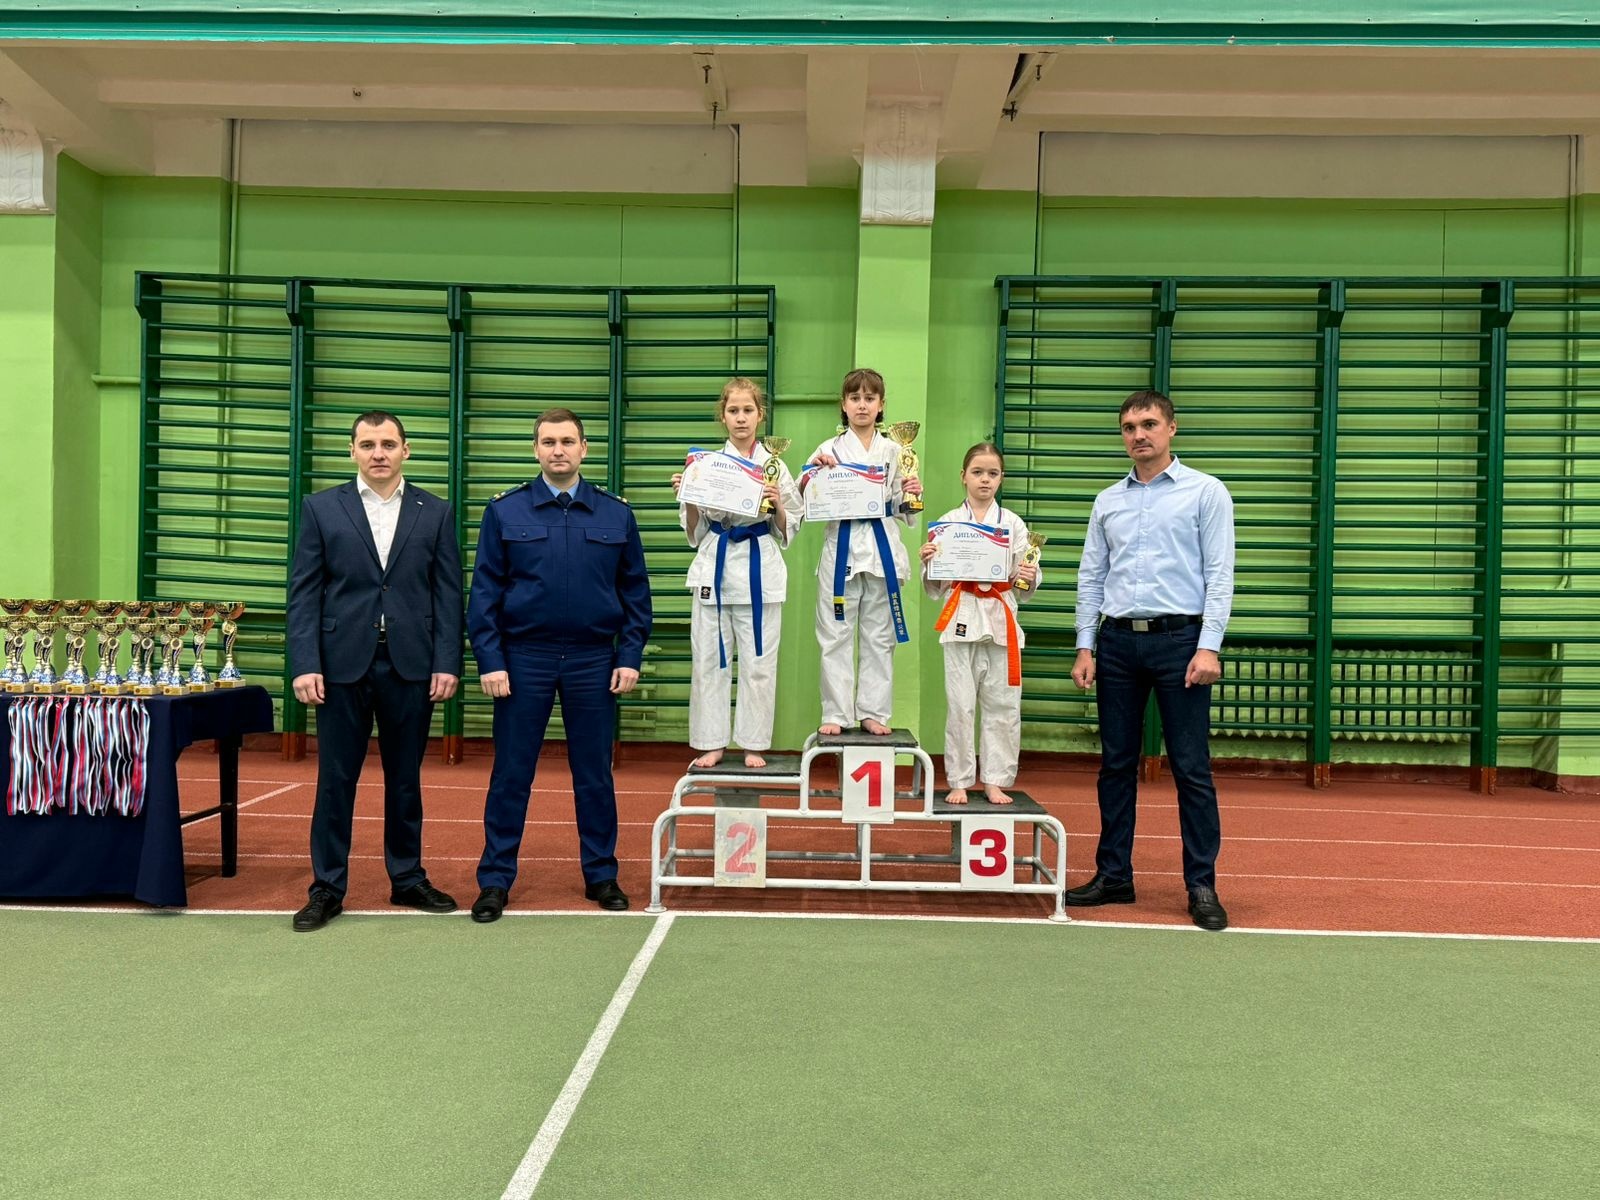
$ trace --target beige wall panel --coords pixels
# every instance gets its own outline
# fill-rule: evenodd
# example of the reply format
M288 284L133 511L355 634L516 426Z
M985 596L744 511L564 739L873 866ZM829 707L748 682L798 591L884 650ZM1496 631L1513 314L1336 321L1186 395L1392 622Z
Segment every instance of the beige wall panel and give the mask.
M1044 136L1042 187L1047 196L1132 196L1443 199L1460 198L1556 198L1568 195L1570 139L1563 137L1420 137L1147 135L1059 133Z
M735 141L728 127L676 127L253 121L244 123L240 181L253 186L489 191L726 194L734 189Z

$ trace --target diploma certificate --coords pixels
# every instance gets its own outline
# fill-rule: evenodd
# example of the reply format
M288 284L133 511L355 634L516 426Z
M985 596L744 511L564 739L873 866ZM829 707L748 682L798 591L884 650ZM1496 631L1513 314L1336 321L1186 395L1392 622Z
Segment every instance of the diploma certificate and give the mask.
M732 514L756 514L761 501L764 482L762 468L755 463L724 451L708 451L692 447L688 454L678 497L680 502Z
M887 467L881 464L841 463L834 467L808 466L804 474L809 479L805 492L805 515L807 520L824 521L879 518L888 515L887 492Z
M1003 582L1009 579L1010 540L1009 529L964 521L933 522L929 527L937 551L928 564L927 577L931 580L954 581Z

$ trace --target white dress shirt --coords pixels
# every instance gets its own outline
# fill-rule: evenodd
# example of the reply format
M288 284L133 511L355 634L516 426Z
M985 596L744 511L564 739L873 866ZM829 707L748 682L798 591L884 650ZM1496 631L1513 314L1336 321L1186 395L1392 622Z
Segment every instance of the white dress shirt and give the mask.
M387 571L388 559L396 530L404 489L403 477L389 499L384 500L358 476L357 488L364 507L382 568Z

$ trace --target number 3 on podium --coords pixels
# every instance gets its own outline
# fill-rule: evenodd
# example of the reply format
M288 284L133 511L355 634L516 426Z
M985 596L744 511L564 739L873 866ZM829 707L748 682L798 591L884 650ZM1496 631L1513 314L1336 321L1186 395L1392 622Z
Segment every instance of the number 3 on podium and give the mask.
M892 748L869 746L848 746L843 749L841 772L842 820L848 823L891 823L894 819L894 795L895 758Z
M1015 887L1014 858L1014 818L1004 817L970 816L960 820L961 862L961 888L974 890L1011 890Z

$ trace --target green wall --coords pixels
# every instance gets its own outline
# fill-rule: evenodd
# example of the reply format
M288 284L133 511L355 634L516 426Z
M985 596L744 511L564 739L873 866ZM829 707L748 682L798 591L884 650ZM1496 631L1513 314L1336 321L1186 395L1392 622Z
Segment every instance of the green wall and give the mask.
M1521 274L1600 273L1600 196L1564 202L1418 202L1079 198L1038 201L1031 193L942 192L926 251L926 363L897 364L883 342L858 344L860 287L895 287L878 250L907 239L898 231L862 231L853 189L743 188L735 197L547 196L245 189L238 198L234 268L243 273L557 283L760 283L777 285L779 302L776 432L794 439L789 461L797 464L837 426L837 382L863 352L885 354L892 414L903 397L926 421L919 447L933 515L958 502L961 453L994 430L995 275L1016 273ZM102 179L64 159L59 216L0 218L0 434L17 469L0 478L14 548L0 566L0 591L130 595L136 578L138 321L132 305L133 271L223 271L229 262L231 205L218 180ZM780 665L784 683L775 741L796 746L816 720L817 655L810 630L821 529L807 527L790 553L791 587ZM926 745L942 746L943 688L928 602L915 590L908 596L919 638L898 652L899 673ZM1600 754L1570 738L1560 770L1600 772ZM1384 744L1364 750L1379 759L1426 758L1440 749ZM1238 750L1259 756L1264 745L1254 740ZM1067 736L1050 744L1092 748Z

